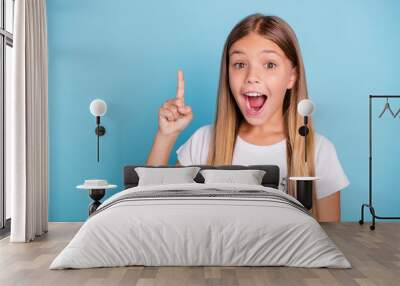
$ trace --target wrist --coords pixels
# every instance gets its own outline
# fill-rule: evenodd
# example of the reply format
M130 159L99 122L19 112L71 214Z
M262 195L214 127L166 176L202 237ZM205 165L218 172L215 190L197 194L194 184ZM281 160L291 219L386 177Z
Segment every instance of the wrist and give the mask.
M175 132L167 134L164 134L158 129L156 136L158 139L163 141L170 142L175 142L178 137L180 133L181 132Z

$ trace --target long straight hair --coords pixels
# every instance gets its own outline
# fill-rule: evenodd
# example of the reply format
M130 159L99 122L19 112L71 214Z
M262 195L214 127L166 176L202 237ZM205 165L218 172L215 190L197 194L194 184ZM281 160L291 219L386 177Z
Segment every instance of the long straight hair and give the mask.
M304 162L304 137L300 136L298 132L298 128L303 125L303 117L298 114L297 109L297 105L300 100L308 98L305 72L302 58L296 35L290 26L282 19L276 16L268 16L260 14L254 14L245 18L234 27L228 36L224 45L221 62L219 83L216 113L212 137L208 156L207 163L211 165L228 165L232 164L233 153L238 133L239 127L244 118L234 98L229 85L229 51L233 44L250 33L255 33L270 40L279 46L295 68L297 76L297 78L293 88L286 90L282 107L282 112L284 119L284 130L286 138L287 170L287 176L315 176L314 152L315 148L314 139L315 135L312 121L310 117L308 123L309 131L307 138L307 163ZM287 187L288 194L296 197L295 190L293 181L287 180ZM313 215L316 216L316 202L314 193L313 211Z

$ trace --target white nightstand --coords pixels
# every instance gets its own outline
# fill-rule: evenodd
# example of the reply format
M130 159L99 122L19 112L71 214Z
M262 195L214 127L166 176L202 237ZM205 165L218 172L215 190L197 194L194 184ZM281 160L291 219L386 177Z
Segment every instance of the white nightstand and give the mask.
M107 184L109 183L105 180L93 179L89 180L85 180L84 184L82 185L78 185L77 188L80 189L84 189L89 190L89 195L93 200L93 202L89 205L88 209L89 217L101 204L100 200L103 198L107 189L113 189L117 187L117 185Z

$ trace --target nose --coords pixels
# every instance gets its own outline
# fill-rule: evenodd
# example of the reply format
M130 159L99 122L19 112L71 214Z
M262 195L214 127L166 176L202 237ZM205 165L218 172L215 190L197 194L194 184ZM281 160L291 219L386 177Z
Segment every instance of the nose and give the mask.
M248 77L247 79L247 83L251 84L255 83L259 83L261 82L257 79L253 77L253 78Z
M256 68L250 68L247 75L246 82L246 83L251 84L258 83L256 84L260 83L260 80L255 69Z

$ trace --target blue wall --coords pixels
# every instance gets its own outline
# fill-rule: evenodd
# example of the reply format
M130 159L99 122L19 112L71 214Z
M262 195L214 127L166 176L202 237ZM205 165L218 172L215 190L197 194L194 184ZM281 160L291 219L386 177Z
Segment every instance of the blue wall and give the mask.
M49 221L82 221L86 219L89 200L86 191L79 191L74 187L89 178L103 178L120 186L118 190L110 191L107 197L122 189L122 167L127 164L144 164L150 150L157 127L157 114L159 106L167 99L175 96L176 70L182 67L185 73L185 100L194 110L194 120L180 136L169 159L172 165L176 159L175 151L198 127L212 122L214 115L220 56L225 38L234 24L247 15L256 12L278 15L288 21L297 34L304 58L310 95L317 107L313 117L317 130L332 141L351 184L342 194L342 220L359 220L360 204L367 201L368 187L368 94L400 94L399 68L400 64L400 1L393 1L280 1L209 1L200 1L58 0L47 1L49 61L50 178ZM385 102L377 101L374 110L376 135L374 139L375 203L379 215L400 215L400 188L396 188L396 181L400 174L400 119L376 119ZM100 141L101 163L96 162L95 118L89 113L89 103L96 98L102 98L108 103L108 111L102 122L108 131ZM400 100L391 102L397 111L400 106Z

